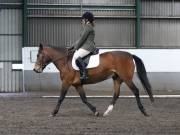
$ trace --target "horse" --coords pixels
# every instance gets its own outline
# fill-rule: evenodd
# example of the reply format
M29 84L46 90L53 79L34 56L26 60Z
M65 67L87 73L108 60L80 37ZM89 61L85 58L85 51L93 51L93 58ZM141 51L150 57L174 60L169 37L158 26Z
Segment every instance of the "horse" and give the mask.
M148 94L151 102L155 101L153 95L151 88L147 75L145 67L142 60L138 56L130 54L130 53L122 51L117 51L107 52L100 54L100 63L98 67L88 69L88 79L82 85L80 78L80 73L72 68L72 54L68 56L68 50L65 48L58 48L45 45L41 43L38 50L37 59L34 66L34 71L38 73L42 73L44 69L48 64L53 63L60 72L60 78L62 82L60 95L57 103L50 116L55 117L58 112L70 86L73 86L79 94L82 100L82 102L88 106L95 116L99 116L99 112L97 111L95 106L88 102L83 86L83 85L88 84L92 84L100 82L105 80L111 78L113 79L114 87L114 92L112 100L109 105L107 109L102 116L108 116L113 109L113 108L120 94L120 87L123 82L128 86L135 96L139 110L145 115L143 116L150 116L146 112L141 102L139 94L139 90L133 82L133 76L136 68L138 76L144 88Z

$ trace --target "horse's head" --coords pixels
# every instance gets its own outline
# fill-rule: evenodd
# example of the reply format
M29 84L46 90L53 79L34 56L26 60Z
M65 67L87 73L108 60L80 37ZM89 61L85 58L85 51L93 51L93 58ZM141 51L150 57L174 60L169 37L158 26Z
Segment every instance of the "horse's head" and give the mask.
M50 58L47 53L47 50L46 52L42 43L41 45L40 43L39 48L37 56L37 59L34 67L34 71L37 73L42 73L45 67L49 64L51 59Z

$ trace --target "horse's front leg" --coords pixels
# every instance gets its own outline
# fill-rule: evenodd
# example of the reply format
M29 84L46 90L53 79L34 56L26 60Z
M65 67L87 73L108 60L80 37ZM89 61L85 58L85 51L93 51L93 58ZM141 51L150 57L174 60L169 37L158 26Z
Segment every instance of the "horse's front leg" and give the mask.
M119 97L120 91L120 86L122 82L122 81L116 74L113 78L114 86L114 95L110 104L107 109L104 113L103 116L106 116L110 114L111 113L116 102Z
M84 103L85 103L94 114L96 116L100 115L98 114L100 113L96 111L96 107L95 107L87 101L87 98L83 88L82 85L77 85L79 86L75 86L75 87L81 98L83 102Z
M61 93L59 98L58 99L57 105L56 106L50 116L54 116L58 113L60 106L62 103L67 93L68 89L68 88L71 86L65 83L63 83L61 87Z

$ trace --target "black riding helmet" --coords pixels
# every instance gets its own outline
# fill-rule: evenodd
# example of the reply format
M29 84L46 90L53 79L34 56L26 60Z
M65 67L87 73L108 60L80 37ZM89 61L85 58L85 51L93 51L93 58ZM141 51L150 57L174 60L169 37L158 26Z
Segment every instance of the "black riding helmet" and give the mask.
M94 15L90 12L86 12L82 15L82 19L87 19L91 24L94 20Z

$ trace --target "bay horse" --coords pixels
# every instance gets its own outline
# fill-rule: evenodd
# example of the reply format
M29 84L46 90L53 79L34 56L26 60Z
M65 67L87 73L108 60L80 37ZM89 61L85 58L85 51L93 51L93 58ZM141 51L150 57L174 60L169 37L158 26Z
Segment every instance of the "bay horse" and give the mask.
M88 69L88 78L84 84L91 84L103 81L109 78L113 78L114 88L114 94L111 102L107 109L102 116L108 116L113 109L113 108L119 96L120 92L120 86L123 82L130 88L134 95L135 95L138 107L142 113L146 116L148 116L141 102L139 95L139 90L136 86L132 81L135 69L136 64L137 73L140 80L143 86L147 92L152 103L154 100L153 95L144 64L140 58L127 52L119 51L113 51L111 52L107 52L100 54L100 63L98 67L90 69ZM67 55L67 48L56 48L48 46L44 46L43 44L40 44L35 65L34 66L34 71L38 73L44 72L43 70L49 63L53 63L60 72L60 79L62 80L61 93L57 103L55 107L50 116L56 116L63 101L65 97L70 86L74 86L81 98L83 103L85 103L94 114L96 116L100 115L98 111L97 111L95 106L88 102L86 95L80 80L80 73L72 68L72 56Z

